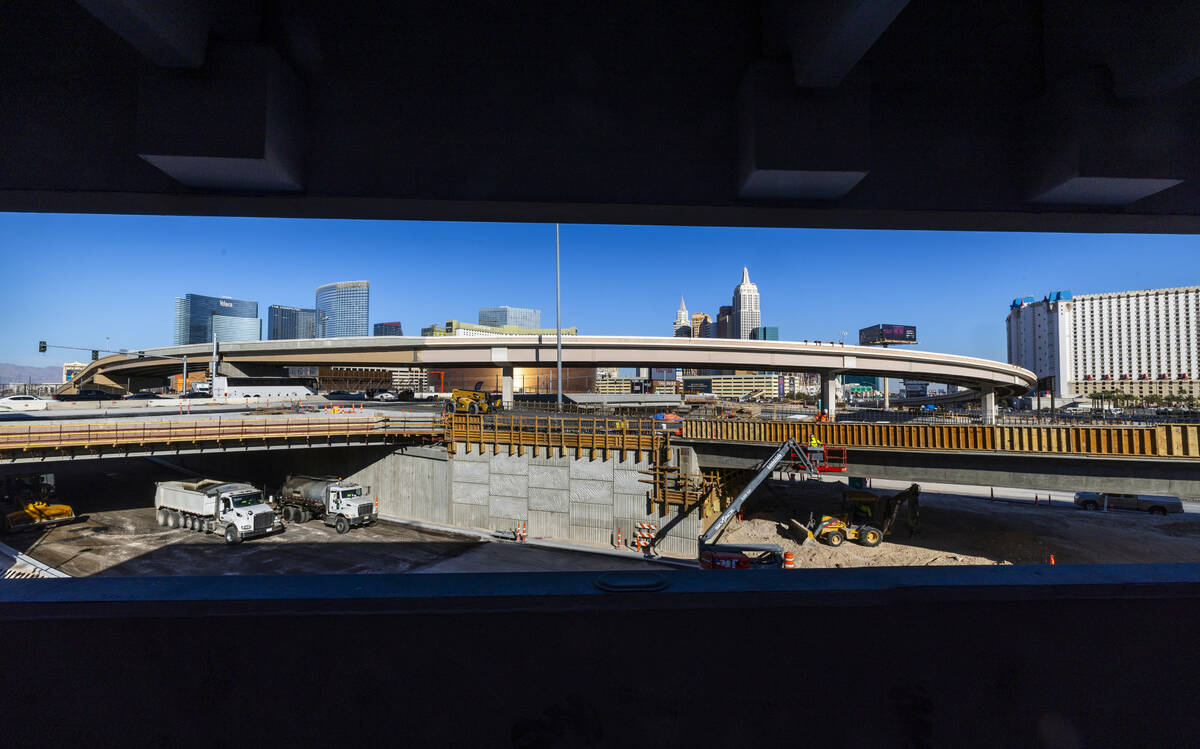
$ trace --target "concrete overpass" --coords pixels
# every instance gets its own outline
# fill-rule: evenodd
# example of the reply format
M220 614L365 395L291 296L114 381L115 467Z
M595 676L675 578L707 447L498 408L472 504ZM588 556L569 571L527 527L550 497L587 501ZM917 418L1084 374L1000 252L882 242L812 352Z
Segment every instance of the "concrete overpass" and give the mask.
M985 423L994 420L996 397L1025 393L1036 384L1036 376L1030 371L996 361L933 352L853 346L832 342L605 336L573 336L562 339L564 367L671 367L818 373L821 377L822 403L833 413L835 376L841 374L917 378L972 388L982 394ZM218 374L282 374L282 367L323 365L393 367L495 367L501 370L505 403L512 402L512 372L514 367L552 367L556 363L555 338L547 336L505 336L497 337L360 337L223 343L218 345ZM211 344L144 349L145 357L113 355L92 363L75 378L72 387L95 383L121 387L137 379L163 377L180 372L180 362L156 356L189 357L202 367L212 355Z

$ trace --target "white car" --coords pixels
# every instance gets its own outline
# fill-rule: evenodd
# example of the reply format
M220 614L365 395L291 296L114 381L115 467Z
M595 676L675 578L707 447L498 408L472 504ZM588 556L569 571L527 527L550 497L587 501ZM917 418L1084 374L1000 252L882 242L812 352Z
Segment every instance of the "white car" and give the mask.
M19 411L47 410L47 402L35 396L29 395L12 395L6 397L0 398L0 410Z

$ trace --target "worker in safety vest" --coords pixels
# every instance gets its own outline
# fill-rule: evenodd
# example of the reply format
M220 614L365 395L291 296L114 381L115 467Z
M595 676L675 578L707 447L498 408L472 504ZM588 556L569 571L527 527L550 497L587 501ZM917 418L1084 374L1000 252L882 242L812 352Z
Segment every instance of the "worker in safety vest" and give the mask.
M810 436L809 445L810 448L822 448L823 444L821 440L815 435Z
M856 521L860 523L866 523L871 520L873 513L873 509L870 503L858 503L855 508L855 512L854 513Z

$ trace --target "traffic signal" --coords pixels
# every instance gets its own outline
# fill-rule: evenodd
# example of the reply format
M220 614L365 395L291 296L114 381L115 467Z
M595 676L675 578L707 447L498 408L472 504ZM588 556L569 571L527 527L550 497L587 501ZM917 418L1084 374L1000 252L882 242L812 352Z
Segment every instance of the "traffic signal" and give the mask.
M39 353L45 353L47 350L47 345L46 341L39 341L38 348Z
M94 361L98 360L99 356L99 351L97 350L93 350L92 349L91 354L92 361Z

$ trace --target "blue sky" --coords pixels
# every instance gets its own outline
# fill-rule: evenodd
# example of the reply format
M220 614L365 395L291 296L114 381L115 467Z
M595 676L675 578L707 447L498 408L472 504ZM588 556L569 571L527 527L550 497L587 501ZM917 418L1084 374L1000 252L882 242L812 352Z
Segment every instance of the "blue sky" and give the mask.
M554 323L554 225L434 222L79 215L0 213L0 250L8 283L0 304L0 362L52 366L75 357L69 352L36 353L37 340L73 345L136 349L171 344L174 297L188 292L255 300L264 322L269 304L312 307L316 287L326 282L365 279L371 282L371 322L401 320L406 333L418 334L422 326L451 319L475 322L478 307L504 304L540 308L546 327ZM917 325L921 349L1005 359L1004 319L1011 298L1068 289L1077 294L1200 284L1200 238L1192 236L767 229L562 225L563 324L578 326L582 334L668 335L682 293L690 310L712 313L729 301L744 264L760 290L763 324L778 326L783 339L856 340L858 328L882 322Z

